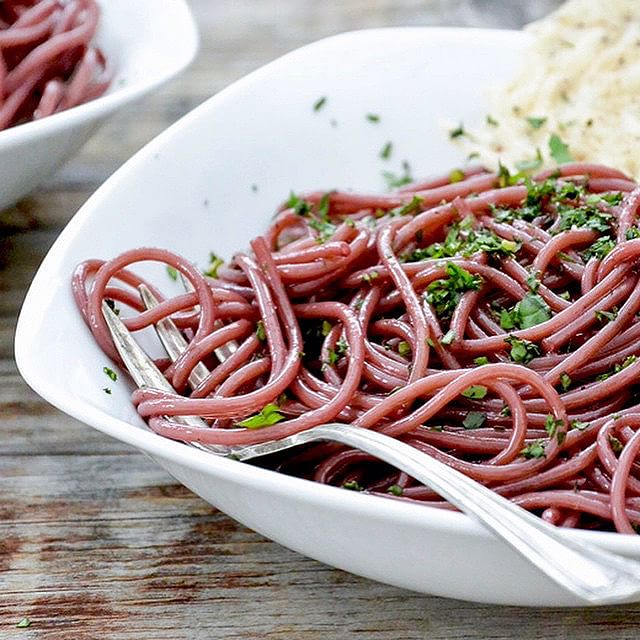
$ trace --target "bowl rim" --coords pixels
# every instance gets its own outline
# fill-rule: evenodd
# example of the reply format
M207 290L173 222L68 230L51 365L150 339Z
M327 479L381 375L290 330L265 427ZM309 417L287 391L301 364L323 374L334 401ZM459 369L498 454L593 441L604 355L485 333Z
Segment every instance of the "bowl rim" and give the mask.
M450 43L452 39L500 39L505 42L523 41L529 34L513 30L449 27L415 27L411 26L356 30L344 32L321 39L287 53L239 79L202 103L158 135L122 165L87 201L70 220L44 258L29 288L19 315L15 337L15 357L19 372L32 389L50 403L72 417L104 433L151 455L206 474L219 474L259 490L277 493L285 492L291 498L374 519L393 520L399 525L416 526L431 530L483 539L493 538L492 534L469 516L462 513L378 496L357 493L290 476L210 454L181 442L168 439L113 416L67 394L57 392L55 382L42 373L29 349L33 329L28 321L28 316L42 312L37 303L50 281L56 279L56 269L74 240L76 233L129 174L153 159L166 143L181 135L183 130L272 68L294 59L302 51L331 46L346 39L368 38L379 33L390 34L412 30ZM568 530L566 536L630 556L640 556L640 537L612 532Z
M181 13L184 29L181 33L184 47L182 57L166 71L162 71L158 76L150 81L143 77L134 83L120 85L116 82L111 85L112 90L92 100L37 120L32 120L0 131L0 148L30 141L46 135L55 133L109 113L162 85L183 71L194 59L199 49L200 37L195 19L186 0L168 0L174 7L174 11ZM101 4L106 0L97 0ZM148 42L154 42L151 38Z

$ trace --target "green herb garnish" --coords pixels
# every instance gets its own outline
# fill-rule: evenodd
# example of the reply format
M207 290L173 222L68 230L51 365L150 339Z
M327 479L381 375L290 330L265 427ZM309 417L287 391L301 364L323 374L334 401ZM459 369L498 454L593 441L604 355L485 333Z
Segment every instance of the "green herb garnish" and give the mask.
M411 168L408 162L406 160L402 162L402 174L397 174L390 171L383 171L382 175L387 185L387 189L395 189L401 187L414 181L411 172Z
M449 133L449 137L452 139L467 135L467 134L462 123L461 123L455 128L450 130Z
M103 369L103 373L108 376L111 380L115 382L118 378L117 373L110 368L104 365Z
M545 451L544 444L541 440L537 440L532 443L526 446L520 451L520 455L527 459L540 458L545 456Z
M351 481L345 482L342 486L342 488L349 490L361 492L365 490L364 489L357 481L353 480Z
M585 430L586 429L590 426L590 423L576 420L573 420L570 425L571 429L575 429L581 431Z
M624 447L621 441L617 438L615 436L609 435L609 442L614 453L618 454L621 453Z
M455 333L452 329L450 329L444 334L440 340L441 345L450 345L456 338L457 337Z
M588 259L594 257L601 260L615 248L616 244L612 237L606 236L602 236L589 246L583 253L584 257Z
M546 416L544 428L551 439L558 434L558 428L563 425L563 420L559 419L556 419L550 414Z
M16 625L17 628L26 628L30 626L31 622L29 618L25 617L19 621Z
M542 127L547 121L547 117L538 117L532 116L526 118L526 120L530 126L534 129L538 129Z
M265 326L263 320L258 320L256 324L256 335L257 339L261 341L265 341L267 337L266 334Z
M480 385L473 385L462 391L461 395L467 398L472 399L483 399L487 394L487 387Z
M406 341L400 341L398 344L398 351L399 355L404 356L408 355L411 351L411 347L409 343Z
M378 114L372 113L368 113L367 115L366 113L366 118L369 122L376 123L380 122L380 117Z
M469 430L478 428L482 427L486 420L486 415L483 413L475 411L472 411L467 414L462 423L464 428Z
M327 97L325 96L321 96L323 97L318 98L314 104L313 105L313 110L316 112L320 111L326 104L327 102Z
M536 154L534 158L522 160L515 163L516 168L521 172L525 172L532 171L539 169L543 164L543 158L541 152L539 148L536 149Z
M596 319L601 322L609 322L615 320L617 316L617 311L610 311L612 312L601 310L596 310L595 315Z
M387 489L387 493L389 493L395 496L402 496L403 492L403 488L397 485L392 485Z
M370 284L376 279L379 277L379 273L375 270L368 273L366 273L362 276L362 280Z
M500 315L500 324L503 329L508 330L515 328L526 329L537 325L550 319L551 317L551 312L550 308L540 295L534 293L530 293L517 303L512 310L501 310Z
M484 356L479 356L473 360L474 364L481 366L482 365L489 364L489 361L488 357Z
M573 158L570 152L568 145L562 141L558 135L554 133L550 137L548 143L550 154L555 161L559 164L567 163L573 161Z
M304 216L308 215L311 211L311 205L306 201L297 196L292 190L290 196L286 203L286 206L294 211L297 215Z
M209 265L208 269L204 273L204 275L214 278L218 277L218 268L224 264L224 260L219 257L214 253L210 251L209 260Z
M393 143L389 141L383 146L383 147L380 152L379 155L383 160L389 160L392 154L393 147Z
M465 269L449 261L445 268L448 278L435 280L428 285L425 295L425 299L434 309L437 315L443 318L449 317L453 312L459 302L461 295L465 292L471 290L479 290L483 282L482 276L472 274Z
M166 271L169 277L174 281L176 281L178 276L178 273L176 268L170 265L166 265Z
M517 363L526 364L535 358L541 355L541 351L538 345L530 341L518 338L512 335L510 335L504 338L505 342L511 347L510 352L510 356L511 360Z
M261 428L273 425L285 419L285 416L280 411L280 407L274 403L269 403L258 413L243 420L237 423L238 426L253 429Z
M563 391L567 391L571 385L572 381L570 377L567 373L563 373L560 377L560 384Z

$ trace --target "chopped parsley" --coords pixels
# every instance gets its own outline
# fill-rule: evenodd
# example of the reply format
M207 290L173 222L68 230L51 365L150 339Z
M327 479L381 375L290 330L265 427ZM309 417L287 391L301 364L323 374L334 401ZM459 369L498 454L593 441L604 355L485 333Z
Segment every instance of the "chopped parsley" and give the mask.
M337 229L336 225L325 219L319 218L311 218L308 223L311 228L318 232L318 236L317 241L322 244L331 238Z
M562 141L558 135L554 133L549 138L548 144L551 157L559 164L571 162L573 158L570 152L568 145Z
M457 168L451 171L449 175L449 179L450 183L456 183L464 180L465 178L465 173L461 169Z
M389 140L383 147L380 152L379 155L383 160L389 160L392 154L393 148L393 143Z
M322 336L326 337L330 332L332 330L333 326L331 323L326 320L323 320L321 329L322 335Z
M294 211L294 213L301 216L305 216L311 213L311 205L306 201L298 196L291 190L290 196L286 203L286 206Z
M531 459L545 457L545 450L543 442L541 440L537 440L526 446L520 451L520 455L527 459Z
M640 238L640 228L633 226L626 230L625 237L626 240L630 240Z
M209 277L216 278L218 277L218 268L224 264L224 260L219 257L214 253L210 251L209 258L209 264L208 269L203 274Z
M601 322L609 322L615 320L617 316L617 310L612 311L596 310L595 315L596 319Z
M266 334L265 326L263 320L258 320L256 324L256 336L259 341L265 341L267 337Z
M404 356L408 355L411 351L411 347L409 343L406 341L400 341L398 344L398 351L399 355Z
M539 278L540 276L539 272L534 272L536 273L529 274L526 279L526 283L527 285L533 293L537 292L540 286L541 282Z
M473 219L466 219L458 223L454 223L449 230L443 242L437 242L423 248L416 249L410 254L402 258L407 261L419 261L431 258L442 258L459 256L468 257L479 252L484 252L491 256L502 257L513 257L520 249L522 245L518 242L501 238L491 231L483 228L476 230L472 227Z
M456 338L457 337L455 333L452 329L450 329L444 334L440 340L441 345L450 345Z
M596 380L599 381L605 380L614 375L638 361L638 356L634 355L629 355L622 363L618 363L614 365L613 369L609 372L601 374L596 377Z
M397 174L390 171L383 171L382 175L387 185L387 189L393 189L401 187L414 181L412 176L410 164L406 160L402 162L402 174Z
M478 365L482 365L489 364L489 360L488 357L484 356L479 356L473 360L474 364Z
M560 384L563 391L567 391L571 385L572 381L570 377L567 373L563 373L560 377Z
M499 122L492 117L491 114L487 114L486 117L486 121L487 125L495 127L499 126Z
M618 454L621 453L624 447L621 441L617 438L615 436L609 435L609 442L614 453Z
M454 128L449 131L449 137L452 139L467 135L467 133L464 128L463 123L461 123L456 127Z
M367 115L366 113L366 118L369 122L374 123L379 123L381 118L378 114L372 113L368 113Z
M451 315L458 304L462 294L467 291L474 290L479 290L483 282L482 277L472 274L465 269L449 261L445 268L448 278L440 279L434 281L428 285L425 295L425 300L432 306L439 317L445 318Z
M528 340L521 339L511 335L504 338L505 341L511 348L509 353L511 360L517 363L526 364L535 358L541 355L541 351L538 345Z
M389 213L393 215L401 216L414 214L420 211L421 206L424 199L420 196L414 195L411 200L407 204L391 209Z
M110 368L104 365L103 369L103 373L108 376L111 380L115 382L118 378L117 373Z
M327 220L328 218L330 207L330 198L333 192L332 190L328 192L324 193L319 202L318 207L318 214L323 220Z
M19 621L16 625L17 628L26 628L30 626L31 622L29 618L25 617Z
M501 310L500 315L500 324L503 329L507 330L515 328L526 329L537 325L550 319L551 317L551 309L539 294L534 293L530 293L517 303L512 310Z
M398 485L393 484L395 485L392 485L387 489L387 493L389 493L395 496L402 496L403 492L403 488Z
M531 127L536 130L542 127L547 121L547 117L540 117L532 116L525 119Z
M285 419L285 417L280 411L280 407L274 403L269 403L258 413L243 420L237 423L237 426L253 429L261 428L273 425Z
M176 268L170 265L166 265L166 270L168 275L172 280L176 281L178 276L178 273Z
M357 481L353 480L351 481L345 482L342 486L342 488L349 490L361 492L365 490L364 489Z
M616 244L612 237L604 235L600 237L583 252L584 257L588 259L594 257L601 260L615 248Z
M316 112L320 111L326 104L327 102L327 97L325 96L321 96L323 97L318 98L314 104L313 105L313 110Z
M611 232L610 224L613 218L612 214L602 211L595 207L591 206L564 206L560 205L558 208L559 218L559 228L561 231L576 228L586 228L605 233Z
M559 419L556 419L550 414L546 416L544 428L550 439L556 436L560 436L561 431L560 433L557 429L563 425L563 420Z
M379 273L375 270L368 273L366 273L362 276L362 280L370 284L376 279L379 277Z
M542 167L543 163L543 158L541 152L539 148L537 148L535 157L533 158L522 160L515 163L516 168L521 172L525 172L532 171L536 170Z
M573 420L570 425L571 429L575 429L580 431L584 431L586 429L590 426L590 423L582 421L577 420Z
M462 391L461 395L467 398L472 399L483 399L487 394L487 387L480 385L473 385Z
M586 199L586 203L592 205L598 205L602 204L610 206L616 206L620 204L623 200L623 196L622 192L610 192L606 193L599 193L589 194Z
M468 412L462 423L464 428L468 430L476 429L482 427L486 420L486 416L484 413L476 411Z

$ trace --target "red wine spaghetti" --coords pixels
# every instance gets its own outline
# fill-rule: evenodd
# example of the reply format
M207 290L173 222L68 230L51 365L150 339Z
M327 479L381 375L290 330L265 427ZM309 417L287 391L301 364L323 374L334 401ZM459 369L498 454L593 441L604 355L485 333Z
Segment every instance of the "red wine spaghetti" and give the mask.
M39 119L89 101L102 95L107 89L111 80L111 72L101 51L90 44L97 30L100 12L95 0L3 0L0 4L0 130L35 119Z
M266 232L224 266L217 260L206 274L167 249L137 248L108 261L90 260L78 266L71 283L77 304L100 347L115 361L119 360L100 310L103 299L136 312L123 321L135 332L170 316L186 336L190 346L175 363L158 362L176 394L151 389L134 391L133 401L154 432L184 442L247 444L278 438L330 421L344 421L394 436L452 466L556 525L633 532L640 521L640 406L638 397L640 318L640 228L637 220L640 186L620 172L600 165L574 163L530 177L475 168L408 185L383 196L334 191L292 195L279 211ZM282 456L274 465L279 470L339 486L449 509L435 492L361 452L326 443ZM161 305L145 311L134 288L143 281L128 267L148 260L164 263L190 281L194 291L168 298L151 286ZM209 429L177 425L165 416L198 415L210 421ZM196 389L188 388L189 372L202 361L211 373Z

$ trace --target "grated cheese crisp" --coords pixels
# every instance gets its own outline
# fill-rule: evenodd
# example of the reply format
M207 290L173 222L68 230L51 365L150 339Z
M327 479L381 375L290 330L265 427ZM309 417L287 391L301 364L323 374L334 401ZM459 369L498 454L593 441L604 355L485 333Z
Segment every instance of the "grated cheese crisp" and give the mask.
M493 168L501 161L512 169L554 165L567 159L597 162L618 168L636 178L640 178L640 0L570 0L546 18L525 27L536 38L524 56L524 63L510 83L491 95L491 109L483 126L457 138L466 151Z

